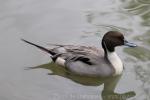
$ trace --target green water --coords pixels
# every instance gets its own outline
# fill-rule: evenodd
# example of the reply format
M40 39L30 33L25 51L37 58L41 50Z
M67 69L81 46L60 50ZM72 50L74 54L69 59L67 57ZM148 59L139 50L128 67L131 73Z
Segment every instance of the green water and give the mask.
M54 0L56 1L48 0L43 1L37 0L7 0L3 1L0 1L0 35L1 33L0 42L1 47L0 52L0 99L3 100L150 100L150 80L149 76L150 70L150 46L150 0L62 0ZM24 43L19 39L23 38L47 47L47 43L52 43L90 45L100 48L101 47L100 42L103 34L111 30L116 30L122 32L128 40L138 44L137 48L118 47L116 50L124 63L125 68L124 72L121 76L105 78L80 76L72 74L65 69L50 62L50 56L33 47Z

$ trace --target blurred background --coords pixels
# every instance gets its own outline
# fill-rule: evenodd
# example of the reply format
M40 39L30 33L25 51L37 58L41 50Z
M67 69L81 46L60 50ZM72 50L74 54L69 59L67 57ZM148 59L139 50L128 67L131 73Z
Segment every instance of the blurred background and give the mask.
M134 91L137 95L128 100L150 100L150 45L150 0L42 0L0 0L0 46L1 44L0 53L0 100L102 100L100 95L104 85L96 86L85 86L74 82L69 79L56 75L47 75L52 71L45 68L39 68L31 70L25 70L26 68L46 64L51 61L48 55L33 47L22 42L20 39L23 38L43 46L48 46L47 43L75 44L95 46L99 48L101 47L101 38L107 31L114 30L124 33L127 39L137 44L139 46L135 49L125 48L117 48L117 51L124 63L125 69L124 73L117 85L115 91L118 93L123 93L129 91Z

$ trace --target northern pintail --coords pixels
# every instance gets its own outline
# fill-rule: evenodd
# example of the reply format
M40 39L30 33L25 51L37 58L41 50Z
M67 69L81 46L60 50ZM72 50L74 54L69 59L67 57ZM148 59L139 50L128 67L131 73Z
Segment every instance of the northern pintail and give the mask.
M52 44L57 47L55 47L51 49L48 49L44 47L38 45L23 39L21 39L25 42L35 46L44 51L50 54L53 61L55 63L64 67L71 72L75 74L90 76L107 77L114 76L122 74L123 70L123 64L121 60L115 51L115 47L124 45L127 46L132 47L136 47L136 45L127 41L124 37L122 33L115 31L109 31L103 36L101 44L102 44L102 49L98 49L95 47L84 46L70 45L64 45Z

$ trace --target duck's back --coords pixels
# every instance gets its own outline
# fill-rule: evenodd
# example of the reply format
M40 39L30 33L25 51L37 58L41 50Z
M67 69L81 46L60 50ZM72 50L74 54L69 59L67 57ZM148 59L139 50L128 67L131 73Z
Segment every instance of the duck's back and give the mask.
M96 47L88 46L73 45L56 45L54 46L58 46L50 50L58 54L62 53L63 54L64 53L78 55L78 54L83 55L91 54L92 55L105 56L103 55L104 53L102 49L97 49Z

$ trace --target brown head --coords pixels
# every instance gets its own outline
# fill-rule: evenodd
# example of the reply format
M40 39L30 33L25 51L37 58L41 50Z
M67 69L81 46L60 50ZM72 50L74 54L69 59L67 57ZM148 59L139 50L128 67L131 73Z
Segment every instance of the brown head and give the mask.
M131 47L136 47L136 45L132 43L131 43L126 40L125 39L122 33L115 31L110 31L106 33L103 37L102 42L102 46L106 54L108 52L106 51L113 52L115 51L115 47L125 45Z

